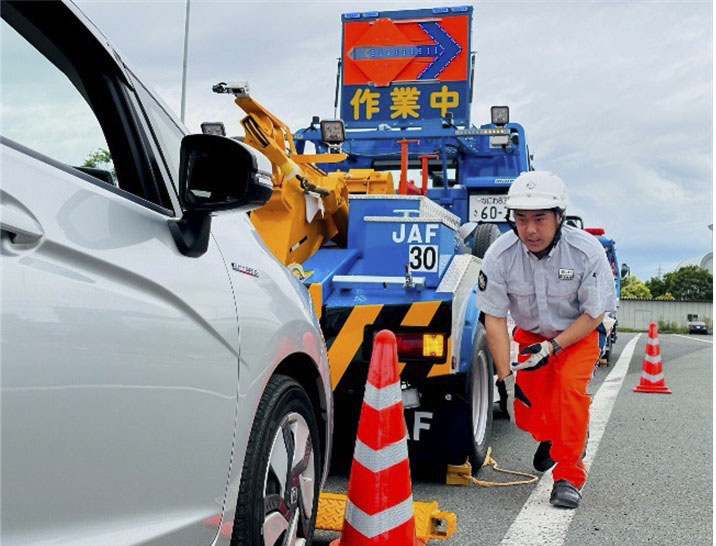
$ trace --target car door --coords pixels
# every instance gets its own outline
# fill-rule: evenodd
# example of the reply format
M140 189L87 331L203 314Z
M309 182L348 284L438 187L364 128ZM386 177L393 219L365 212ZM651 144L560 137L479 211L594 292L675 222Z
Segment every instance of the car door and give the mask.
M1 219L2 301L2 544L109 544L156 543L211 544L218 525L207 518L221 510L230 465L237 400L238 366L238 321L227 269L214 240L201 258L188 258L179 253L166 223L179 212L167 169L131 85L107 51L66 5L4 2L2 29L3 98Z

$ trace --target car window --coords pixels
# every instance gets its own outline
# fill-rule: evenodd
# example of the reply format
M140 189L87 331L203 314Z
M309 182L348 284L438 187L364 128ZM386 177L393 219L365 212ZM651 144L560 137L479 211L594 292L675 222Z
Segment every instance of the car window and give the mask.
M63 73L14 29L2 20L2 135L42 154L71 166L86 168L86 172L97 168L95 176L104 181L117 185L116 174L107 143L100 124L87 101Z
M181 141L185 133L171 118L165 111L161 105L154 99L146 88L138 81L134 80L135 85L139 93L143 106L151 124L168 168L173 180L172 181L176 189L178 185L178 178L180 158Z
M61 3L50 4L37 16L32 2L3 2L2 19L2 134L9 144L16 143L23 146L22 151L66 171L91 176L92 180L112 191L125 190L121 194L138 203L168 214L174 213L168 187L159 171L146 132L140 121L136 95L122 66L117 64L115 54L107 49L77 20L69 16L64 26L56 24L56 15L66 15L68 9Z

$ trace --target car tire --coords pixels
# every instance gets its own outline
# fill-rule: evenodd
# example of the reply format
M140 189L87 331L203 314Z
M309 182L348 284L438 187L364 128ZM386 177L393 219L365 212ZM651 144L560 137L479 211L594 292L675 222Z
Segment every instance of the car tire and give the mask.
M472 249L472 254L480 259L484 258L485 253L489 247L501 234L499 228L494 224L479 224L475 231Z
M251 431L244 461L231 542L231 546L271 546L284 544L310 545L315 524L320 484L321 460L317 423L309 397L301 386L293 379L282 375L275 375L269 381L259 404ZM297 448L304 445L303 456Z
M468 457L474 474L481 468L485 460L491 438L493 411L493 364L487 348L487 339L485 330L482 324L478 323L473 350L473 356L470 368L467 375L467 394L470 405L470 411L471 415L469 432L470 436Z

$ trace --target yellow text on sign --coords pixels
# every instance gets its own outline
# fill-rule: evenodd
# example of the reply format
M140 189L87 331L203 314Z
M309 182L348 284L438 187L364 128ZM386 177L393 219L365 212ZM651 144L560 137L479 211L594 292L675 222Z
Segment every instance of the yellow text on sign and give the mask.
M398 117L405 119L409 116L416 118L420 117L418 113L420 108L418 101L421 92L415 87L395 87L391 93L392 104L390 108L392 109L391 119Z
M359 120L360 116L361 105L365 104L365 116L368 120L372 119L373 115L380 112L379 103L380 94L377 92L372 92L368 89L357 89L350 102L351 106L353 106L353 120Z
M435 109L439 109L441 112L441 117L445 117L448 109L459 106L459 93L456 91L448 91L448 86L443 85L440 91L433 92L430 96L430 106Z

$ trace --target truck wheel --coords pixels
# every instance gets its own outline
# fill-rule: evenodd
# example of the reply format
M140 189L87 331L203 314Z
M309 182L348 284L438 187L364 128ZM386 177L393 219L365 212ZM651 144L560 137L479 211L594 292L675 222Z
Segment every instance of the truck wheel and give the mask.
M470 447L468 455L474 472L478 471L484 463L491 438L492 422L493 390L493 366L488 351L486 333L482 324L478 324L473 351L472 363L467 377L468 398L470 402L471 414Z
M611 361L612 349L613 343L612 339L612 335L611 334L607 336L606 335L605 350L603 357L608 363Z
M481 259L483 258L489 246L499 237L501 233L498 227L494 224L481 224L477 226L474 237L472 249L472 254Z
M271 378L261 399L251 431L244 462L231 543L232 546L270 546L288 544L304 546L311 543L319 494L321 459L316 420L309 398L301 386L288 376L277 375Z

